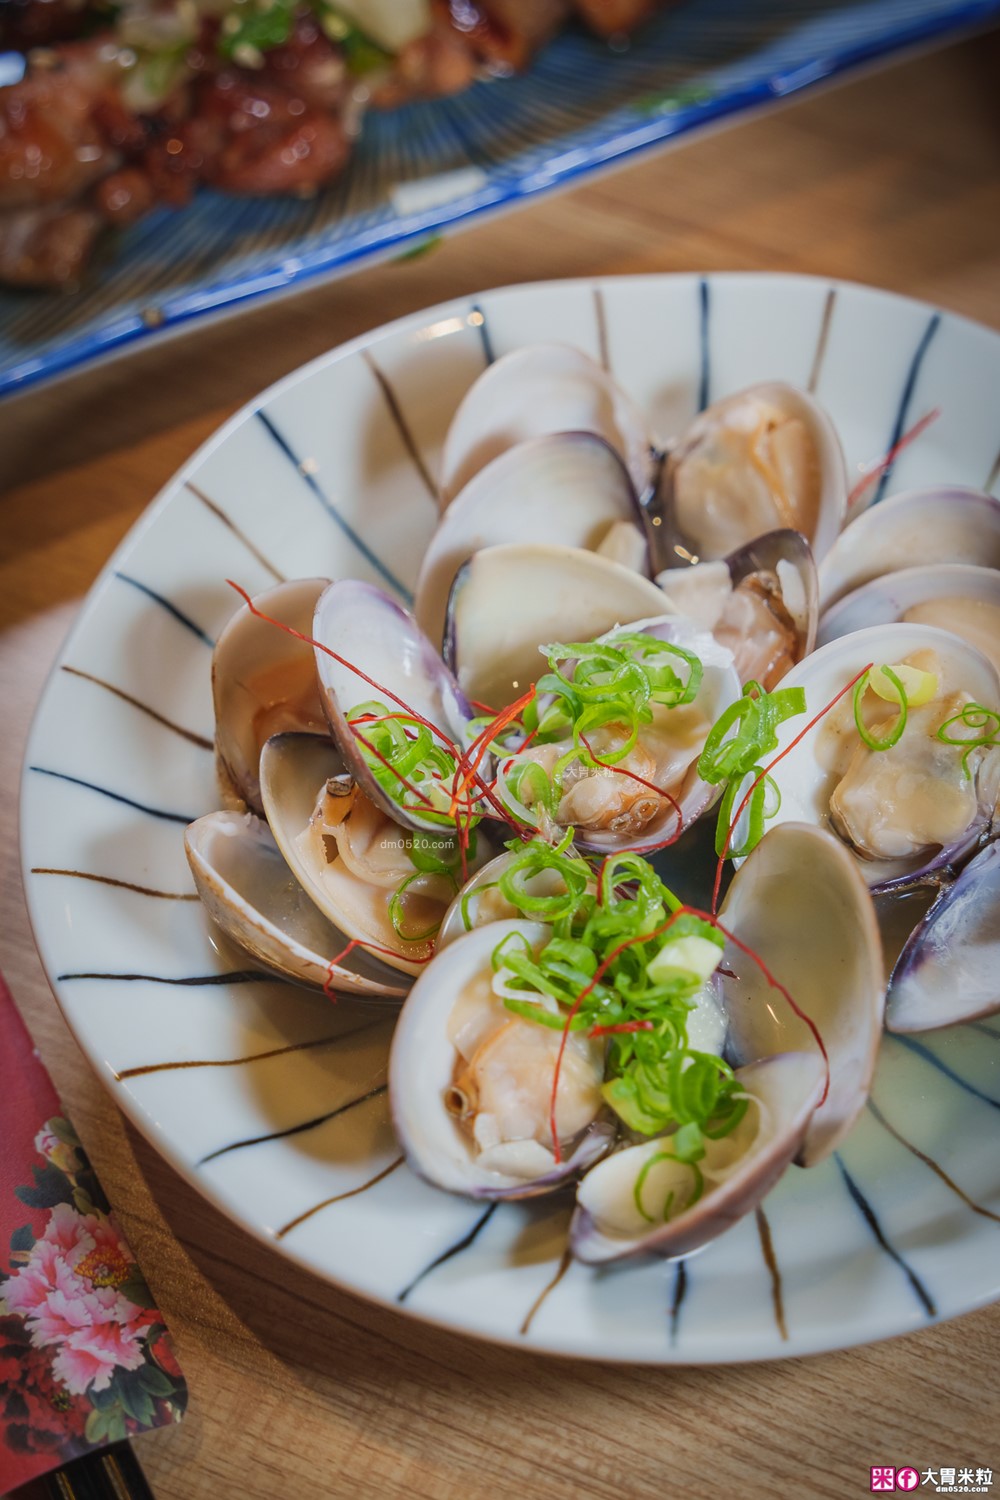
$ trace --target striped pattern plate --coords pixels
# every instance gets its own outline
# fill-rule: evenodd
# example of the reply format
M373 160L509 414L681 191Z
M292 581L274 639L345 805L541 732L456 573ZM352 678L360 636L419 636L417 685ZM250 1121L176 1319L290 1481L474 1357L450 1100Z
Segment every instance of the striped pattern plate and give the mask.
M646 411L661 439L682 430L700 405L759 379L784 379L813 389L837 422L853 472L885 453L897 432L937 406L942 413L896 460L883 493L938 481L998 487L1000 338L964 320L879 291L787 276L656 277L517 287L431 309L332 352L281 382L227 424L168 486L108 564L67 643L33 725L23 783L23 858L33 924L54 989L79 1042L123 1109L189 1181L248 1230L311 1270L364 1296L460 1331L537 1350L656 1363L770 1358L865 1342L952 1316L1000 1295L1000 1019L913 1039L885 1038L871 1105L837 1157L810 1171L790 1170L762 1208L694 1259L602 1273L566 1261L567 1201L483 1207L423 1185L403 1166L388 1118L385 1072L392 1017L345 999L335 1004L257 973L211 929L194 894L181 843L184 823L219 805L211 744L210 648L235 605L227 577L257 592L283 577L323 573L374 580L407 600L433 523L441 439L459 398L491 358L539 338L577 343L605 363Z
M438 232L572 180L607 163L781 98L901 48L987 22L1000 11L998 0L769 0L689 0L650 23L624 55L611 55L603 45L582 33L566 33L545 50L525 76L477 86L459 97L369 116L349 173L313 201L232 199L206 190L182 213L158 210L128 231L90 273L85 288L75 295L0 292L0 393L14 390L219 310L404 250Z

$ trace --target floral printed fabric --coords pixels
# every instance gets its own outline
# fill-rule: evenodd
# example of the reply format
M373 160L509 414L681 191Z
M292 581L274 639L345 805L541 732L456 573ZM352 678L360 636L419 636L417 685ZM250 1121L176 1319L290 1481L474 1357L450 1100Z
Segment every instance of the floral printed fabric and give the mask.
M69 1122L58 1113L58 1100L0 979L0 1494L88 1450L179 1419L186 1405L186 1385L174 1357L168 1333L131 1250L116 1223L102 1189Z

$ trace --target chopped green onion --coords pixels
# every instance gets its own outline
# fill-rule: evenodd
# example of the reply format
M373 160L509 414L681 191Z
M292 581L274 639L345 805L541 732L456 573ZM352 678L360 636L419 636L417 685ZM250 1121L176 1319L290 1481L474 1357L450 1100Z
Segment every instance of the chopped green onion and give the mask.
M906 691L900 678L889 666L882 666L881 671L898 693L899 714L895 722L884 737L880 738L872 734L865 724L861 716L861 700L869 684L870 672L866 672L855 685L853 693L853 707L855 724L859 735L866 746L874 752L886 751L898 743L906 727L908 716L908 700Z
M969 757L976 749L987 748L1000 744L1000 713L972 701L938 727L936 738L946 744L965 747L962 759L963 773L970 778ZM958 735L949 735L946 731L959 723L972 731L972 736Z
M382 702L370 701L357 706L347 715L361 753L379 788L408 814L429 825L456 829L456 814L451 811L453 792L460 782L459 764L454 754L436 741L430 729L418 718L400 711L392 711ZM470 828L481 819L478 812L467 814L463 806L462 819Z
M441 922L435 922L420 932L412 933L404 931L406 916L404 909L404 902L407 891L414 883L422 878L421 871L416 871L411 875L406 877L397 888L390 899L388 907L388 915L394 931L401 941L411 943L423 943L435 936L439 929Z
M569 833L555 850L538 838L517 851L516 859L498 883L513 909L530 919L548 918L549 934L536 952L516 933L493 949L494 988L512 1013L556 1031L564 1030L571 1012L570 1031L586 1034L596 1027L630 1028L609 1036L603 1097L631 1130L650 1136L674 1129L682 1151L694 1151L703 1134L731 1129L743 1111L731 1068L719 1058L692 1049L687 1039L687 1018L701 991L707 960L691 967L692 938L719 951L725 942L717 927L683 908L646 860L627 850L604 860L595 890L588 863L569 853ZM563 895L535 896L526 888L533 876L549 868L558 872L566 888Z
M755 780L762 775L761 759L778 747L777 728L783 721L806 711L805 694L803 688L779 689L767 694L759 683L751 680L744 685L742 697L726 708L709 733L697 765L698 776L710 784L727 783L720 808L716 831L715 847L718 857L742 858L754 848L763 835L765 821L776 814L781 801L776 785L768 776L754 786L745 810L746 834L738 847L734 842L731 824L738 795L749 777Z

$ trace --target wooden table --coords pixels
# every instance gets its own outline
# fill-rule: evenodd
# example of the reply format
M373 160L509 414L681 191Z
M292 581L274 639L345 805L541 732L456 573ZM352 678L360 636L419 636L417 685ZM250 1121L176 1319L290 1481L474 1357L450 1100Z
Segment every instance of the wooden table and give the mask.
M141 1441L141 1457L160 1500L278 1500L301 1495L348 1497L671 1497L711 1495L848 1497L868 1492L870 1464L1000 1466L997 1383L1000 1306L891 1343L800 1361L717 1369L632 1370L530 1357L443 1334L329 1288L248 1238L183 1183L119 1114L71 1041L39 966L24 913L16 853L16 791L24 737L47 670L86 590L111 550L163 482L228 413L285 371L363 330L446 297L513 281L613 273L732 268L792 269L865 281L918 296L1000 327L1000 34L989 35L852 83L461 235L422 261L388 265L240 317L5 405L0 413L0 606L1 964L175 1333L193 1397L185 1422Z

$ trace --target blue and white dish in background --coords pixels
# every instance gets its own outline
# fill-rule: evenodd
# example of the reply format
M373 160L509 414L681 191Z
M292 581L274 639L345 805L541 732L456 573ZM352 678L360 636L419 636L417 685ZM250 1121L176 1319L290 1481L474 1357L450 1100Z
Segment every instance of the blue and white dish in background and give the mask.
M694 1258L604 1272L566 1261L566 1199L483 1206L424 1185L402 1164L386 1106L385 1069L392 1019L341 998L336 1004L252 971L212 928L194 893L183 849L183 824L220 805L212 749L211 646L237 603L227 577L256 593L284 577L324 574L373 580L407 598L437 515L435 494L443 434L462 395L490 359L531 341L569 341L605 363L664 439L688 425L699 405L760 380L784 380L814 391L841 433L852 477L884 455L896 434L938 407L939 415L890 467L885 493L941 482L998 490L1000 336L960 318L884 292L797 276L656 276L514 287L423 311L333 351L281 381L228 422L168 485L105 568L51 677L30 736L22 791L22 850L32 922L54 990L78 1041L121 1107L185 1178L248 1231L309 1270L360 1295L462 1333L556 1354L663 1364L776 1358L857 1344L926 1327L1000 1296L1000 1024L992 1020L919 1037L885 1037L870 1106L835 1158L810 1171L790 1170L762 1207Z
M94 266L77 294L0 291L0 393L10 392L260 296L327 278L414 247L440 233L574 180L606 164L756 109L898 50L985 24L1000 13L998 0L687 0L648 23L625 53L617 54L584 33L566 32L540 54L525 76L478 85L460 96L369 116L348 174L315 199L240 199L205 190L184 211L157 210L127 231Z

